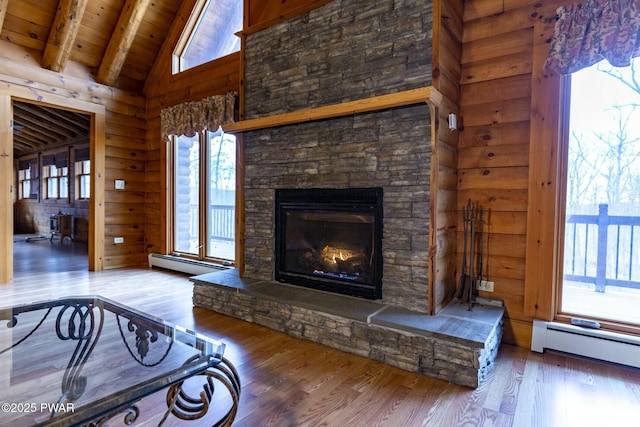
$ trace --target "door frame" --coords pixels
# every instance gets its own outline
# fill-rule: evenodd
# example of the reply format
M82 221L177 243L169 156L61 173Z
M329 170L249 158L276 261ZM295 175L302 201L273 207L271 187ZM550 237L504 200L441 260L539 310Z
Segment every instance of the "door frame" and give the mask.
M90 187L88 249L88 270L93 271L102 271L104 266L105 180L105 171L106 111L105 106L49 93L43 94L26 87L10 85L0 89L0 188L5 188L0 194L0 246L5 249L0 256L0 283L9 283L13 278L13 203L12 192L17 190L14 187L14 168L12 123L13 119L12 101L15 100L83 113L91 117L90 139L91 182Z

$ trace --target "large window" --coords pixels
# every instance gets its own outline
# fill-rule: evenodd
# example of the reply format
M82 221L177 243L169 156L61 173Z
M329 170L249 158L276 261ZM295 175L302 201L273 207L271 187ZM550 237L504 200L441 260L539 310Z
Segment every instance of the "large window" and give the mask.
M240 50L240 38L234 34L242 30L243 21L243 0L199 0L194 9L194 13L187 24L174 52L173 59L173 74L178 73Z
M217 132L203 132L191 137L184 136L172 137L173 151L173 251L200 259L213 259L233 262L235 257L235 168L236 138L232 135L223 133L220 128Z
M564 241L564 266L559 312L572 316L594 318L600 321L610 321L640 326L640 230L640 125L640 58L636 58L632 67L614 68L605 61L571 74L570 120L566 143L567 148L566 211Z

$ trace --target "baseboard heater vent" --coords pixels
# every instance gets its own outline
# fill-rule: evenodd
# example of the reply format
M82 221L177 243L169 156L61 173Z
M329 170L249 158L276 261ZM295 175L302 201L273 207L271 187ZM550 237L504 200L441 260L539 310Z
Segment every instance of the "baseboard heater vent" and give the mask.
M151 268L156 267L197 275L204 274L231 268L227 266L185 258L177 256L159 254L155 253L148 254L149 265Z
M562 323L534 320L533 325L531 351L542 352L546 349L554 350L640 368L640 338L603 330L586 328Z

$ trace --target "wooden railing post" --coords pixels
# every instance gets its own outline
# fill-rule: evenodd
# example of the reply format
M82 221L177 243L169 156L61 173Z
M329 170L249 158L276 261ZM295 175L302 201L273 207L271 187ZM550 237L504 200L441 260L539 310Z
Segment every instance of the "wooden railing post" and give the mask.
M599 204L598 227L597 259L596 284L596 292L605 292L606 282L607 249L608 225L609 221L608 214L608 205L604 204Z

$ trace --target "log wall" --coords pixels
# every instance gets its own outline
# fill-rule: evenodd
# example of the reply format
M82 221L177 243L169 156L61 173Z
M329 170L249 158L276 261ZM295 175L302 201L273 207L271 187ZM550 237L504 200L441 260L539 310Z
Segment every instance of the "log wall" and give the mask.
M450 112L459 116L460 82L462 45L462 16L464 7L461 0L443 0L434 3L434 17L432 67L432 86L441 93L443 98L439 107L432 112L433 128L437 131L433 140L431 163L431 174L430 237L429 284L430 282L429 312L434 315L451 300L456 288L457 167L458 157L458 144L459 132L449 130L447 119Z
M481 293L482 296L504 300L506 308L505 340L526 347L530 345L532 318L524 311L525 291L525 264L528 202L530 194L529 188L531 128L532 82L534 43L534 28L538 22L553 20L559 1L537 2L526 0L514 0L503 2L488 0L466 1L463 17L464 32L462 54L461 96L460 101L463 129L460 133L458 169L458 208L462 207L469 199L476 201L489 210L485 230L484 251L487 255L484 264L487 279L495 282L495 293ZM462 217L458 214L458 267L462 259ZM542 283L529 284L535 287L546 286Z
M144 187L139 184L144 183L145 147L144 97L94 83L90 77L89 71L74 63L69 64L64 75L40 68L39 59L5 41L0 41L0 80L2 84L0 94L25 101L41 103L60 108L66 108L98 115L99 119L93 122L94 133L100 137L92 146L92 170L94 174L91 198L97 208L90 208L89 233L95 235L95 246L89 248L90 268L97 270L144 263L143 239L145 228L144 219ZM127 185L125 190L116 192L113 188L115 179L126 179ZM124 237L125 244L114 245L112 239L117 236Z

